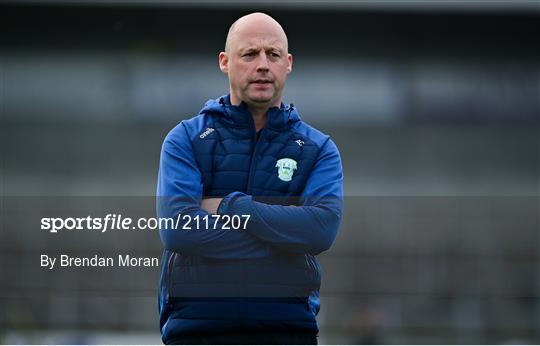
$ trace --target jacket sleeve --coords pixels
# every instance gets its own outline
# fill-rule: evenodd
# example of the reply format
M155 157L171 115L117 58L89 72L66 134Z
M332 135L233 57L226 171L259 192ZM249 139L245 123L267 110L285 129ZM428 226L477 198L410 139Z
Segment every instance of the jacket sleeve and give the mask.
M185 124L182 123L168 134L162 146L158 176L156 208L158 218L169 218L177 220L180 214L180 222L173 224L164 223L166 228L160 228L160 236L165 249L185 254L191 254L220 259L243 259L264 257L269 255L270 247L254 236L242 230L222 230L219 222L214 230L214 219L209 216L208 229L205 222L199 222L199 229L194 218L199 215L199 221L209 214L200 207L202 196L202 181L201 174L196 163L193 150ZM185 221L190 219L191 230L184 229Z
M301 197L301 206L286 206L265 204L252 200L251 196L238 192L234 192L224 198L218 211L224 214L247 214L251 215L247 231L280 250L299 253L318 254L330 248L337 234L342 219L343 199L343 179L340 155L333 141L328 138L322 148L314 168L309 177Z

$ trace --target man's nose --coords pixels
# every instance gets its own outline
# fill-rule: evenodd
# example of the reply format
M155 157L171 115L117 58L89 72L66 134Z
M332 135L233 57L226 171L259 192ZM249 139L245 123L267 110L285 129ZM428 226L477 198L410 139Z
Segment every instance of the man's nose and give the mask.
M257 59L257 71L268 71L269 69L268 58L264 51L260 53Z

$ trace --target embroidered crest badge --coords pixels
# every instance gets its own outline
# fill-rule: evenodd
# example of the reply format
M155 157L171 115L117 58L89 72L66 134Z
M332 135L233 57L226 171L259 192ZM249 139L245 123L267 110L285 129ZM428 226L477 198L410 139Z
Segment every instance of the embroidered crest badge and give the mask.
M291 181L295 170L297 169L297 163L295 160L288 158L281 158L283 159L277 160L275 167L279 168L278 169L278 178L283 181L287 182Z

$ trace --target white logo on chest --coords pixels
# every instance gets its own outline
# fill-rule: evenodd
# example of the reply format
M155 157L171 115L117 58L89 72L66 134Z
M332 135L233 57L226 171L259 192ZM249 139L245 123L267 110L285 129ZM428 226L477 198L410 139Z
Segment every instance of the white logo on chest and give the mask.
M277 160L275 167L279 168L278 169L278 178L283 181L287 182L291 181L295 170L297 169L297 163L295 160L288 158L281 158L283 159Z
M215 131L213 128L208 128L199 136L201 140L202 139L203 139L210 134Z

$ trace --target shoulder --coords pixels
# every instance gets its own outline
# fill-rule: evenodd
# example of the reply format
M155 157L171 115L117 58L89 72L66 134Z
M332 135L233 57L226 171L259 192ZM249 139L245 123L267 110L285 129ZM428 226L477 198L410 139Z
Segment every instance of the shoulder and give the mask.
M182 121L169 131L164 140L165 143L169 142L177 144L184 142L191 142L195 138L202 135L212 127L213 121L213 117L207 114L200 114L190 118Z
M292 129L294 132L303 137L303 140L312 143L320 150L324 149L327 150L333 150L337 151L337 147L329 135L301 120L296 122Z

